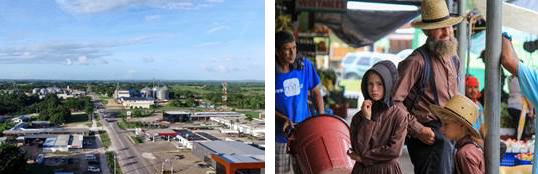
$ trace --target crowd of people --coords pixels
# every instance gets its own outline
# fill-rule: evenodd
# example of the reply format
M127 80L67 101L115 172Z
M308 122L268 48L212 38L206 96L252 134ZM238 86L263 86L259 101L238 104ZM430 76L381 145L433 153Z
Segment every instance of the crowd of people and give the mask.
M398 161L405 143L416 174L447 174L458 173L481 174L485 173L484 140L487 129L483 103L479 102L483 95L480 91L480 82L475 76L467 75L465 79L459 79L460 58L456 54L458 42L454 36L452 27L465 19L461 16L450 16L445 0L424 0L421 9L422 18L412 21L412 26L423 30L427 37L426 43L417 49L397 66L389 61L378 62L364 74L361 83L361 90L365 100L357 113L353 116L350 126L350 137L351 147L346 154L355 162L352 173L402 173ZM319 91L320 81L315 68L309 60L301 57L296 58L296 47L293 33L279 30L276 34L276 127L276 173L301 173L294 159L287 152L287 139L290 128L310 117L307 100L310 93L319 113L323 113L323 101ZM519 122L521 112L529 113L525 117L536 118L532 103L538 103L538 71L528 67L519 60L508 37L503 37L501 57L501 64L513 75L508 78L510 92L507 102L508 110L514 121ZM459 83L465 83L465 95L459 92ZM529 136L535 131L527 129L525 136Z

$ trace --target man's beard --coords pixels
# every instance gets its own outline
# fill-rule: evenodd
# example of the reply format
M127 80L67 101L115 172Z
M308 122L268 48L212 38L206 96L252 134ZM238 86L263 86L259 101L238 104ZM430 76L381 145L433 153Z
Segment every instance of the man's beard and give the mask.
M450 39L448 40L440 41L436 41L428 39L427 42L428 47L430 51L434 53L436 57L441 58L447 58L451 57L456 54L457 50L458 42L455 37L450 37Z

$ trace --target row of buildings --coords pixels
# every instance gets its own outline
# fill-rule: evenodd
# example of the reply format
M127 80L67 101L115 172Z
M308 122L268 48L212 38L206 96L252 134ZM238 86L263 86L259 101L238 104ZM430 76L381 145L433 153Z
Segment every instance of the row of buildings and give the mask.
M40 100L41 99L45 97L50 94L55 94L60 98L66 99L69 98L85 96L86 95L86 91L71 89L70 88L68 85L65 89L60 88L56 87L38 88L36 88L32 89L32 95L39 95Z
M118 86L114 93L114 97L115 99L126 98L130 98L137 97L141 98L154 99L163 100L165 101L169 99L169 91L168 87L164 86L162 87L156 87L150 88L146 87L140 90L140 92L136 91L136 89L124 90L120 90Z
M116 100L116 102L122 104L126 108L150 108L151 106L156 104L156 101L169 101L169 90L167 86L160 87L156 87L150 88L146 87L140 90L140 93L134 89L126 90L119 90L119 84L114 93L114 97Z

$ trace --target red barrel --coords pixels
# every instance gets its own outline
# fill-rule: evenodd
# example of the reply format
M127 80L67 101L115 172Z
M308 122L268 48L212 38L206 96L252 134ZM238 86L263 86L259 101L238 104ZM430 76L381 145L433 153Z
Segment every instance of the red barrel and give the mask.
M289 140L290 152L296 159L300 169L305 174L313 174L342 173L351 173L355 161L351 160L347 154L347 150L351 147L349 128L345 121L337 116L322 115L320 116L311 117L295 127Z

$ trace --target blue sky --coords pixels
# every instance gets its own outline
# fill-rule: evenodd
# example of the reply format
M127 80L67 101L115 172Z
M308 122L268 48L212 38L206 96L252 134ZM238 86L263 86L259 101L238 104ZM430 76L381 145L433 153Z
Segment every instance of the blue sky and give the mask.
M83 80L144 80L148 79L175 80L264 80L264 0L79 0L30 0L24 1L0 0L0 79L38 79Z

